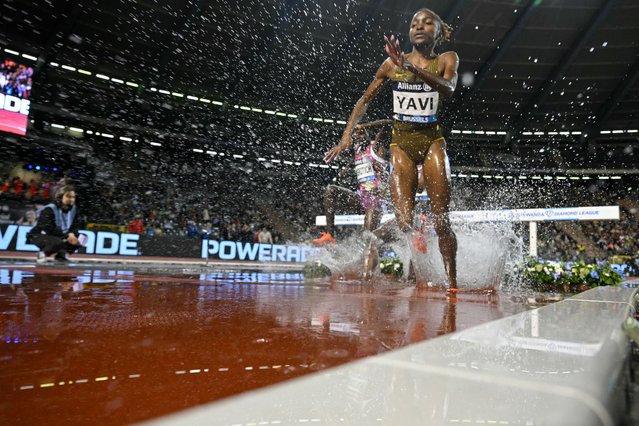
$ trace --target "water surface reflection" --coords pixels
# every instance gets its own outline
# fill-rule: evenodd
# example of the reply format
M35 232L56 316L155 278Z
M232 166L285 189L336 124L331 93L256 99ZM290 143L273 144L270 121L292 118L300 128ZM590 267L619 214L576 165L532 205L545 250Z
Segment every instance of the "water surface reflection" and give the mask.
M0 269L0 331L4 347L0 359L1 385L0 424L30 424L50 422L69 424L123 424L147 419L292 378L499 318L525 309L521 306L502 299L497 295L463 294L452 300L440 293L398 284L380 283L366 285L356 282L305 282L301 274L197 272L109 270L101 269L39 268L14 266Z

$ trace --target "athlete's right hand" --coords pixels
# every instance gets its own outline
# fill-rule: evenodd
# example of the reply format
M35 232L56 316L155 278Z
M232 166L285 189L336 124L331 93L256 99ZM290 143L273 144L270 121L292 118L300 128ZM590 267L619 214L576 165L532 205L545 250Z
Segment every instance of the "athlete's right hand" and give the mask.
M394 64L399 68L403 68L405 60L405 56L400 47L398 39L391 35L390 39L384 34L385 50Z
M343 134L339 144L335 146L325 153L324 160L327 164L328 163L335 160L341 153L343 151L349 147L352 141L351 136L346 134Z
M334 161L340 154L343 150L344 148L341 147L341 144L338 144L325 153L324 160L327 163Z

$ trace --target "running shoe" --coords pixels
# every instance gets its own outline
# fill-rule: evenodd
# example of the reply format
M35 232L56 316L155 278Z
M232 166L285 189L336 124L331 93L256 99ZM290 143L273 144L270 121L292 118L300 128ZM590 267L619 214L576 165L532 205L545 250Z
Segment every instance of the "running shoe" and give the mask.
M321 245L334 244L336 243L336 239L332 237L333 236L329 233L321 232L321 237L316 239L312 240L312 243L316 245Z
M43 251L39 251L37 254L36 258L36 262L38 263L42 263L46 262L46 255Z

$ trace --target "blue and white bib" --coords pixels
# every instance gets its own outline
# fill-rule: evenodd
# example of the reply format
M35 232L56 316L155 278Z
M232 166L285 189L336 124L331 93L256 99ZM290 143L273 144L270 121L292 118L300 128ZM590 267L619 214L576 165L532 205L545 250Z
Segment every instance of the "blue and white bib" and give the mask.
M399 121L417 123L432 123L438 120L437 113L439 101L439 93L431 88L426 82L420 82L392 81L393 99L393 104L394 118Z

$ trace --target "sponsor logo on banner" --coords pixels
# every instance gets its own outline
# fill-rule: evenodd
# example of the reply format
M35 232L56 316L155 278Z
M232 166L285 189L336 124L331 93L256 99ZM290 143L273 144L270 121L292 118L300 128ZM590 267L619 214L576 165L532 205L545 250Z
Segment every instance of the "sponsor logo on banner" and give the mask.
M599 206L595 207L560 208L550 209L527 209L505 210L465 211L456 211L450 212L450 219L454 222L515 222L577 220L619 220L619 206ZM335 220L335 225L362 225L364 222L364 215L336 215ZM394 217L394 214L385 214L382 218L382 224ZM323 224L325 224L325 217L317 216L323 218ZM316 221L318 225L321 225L319 221Z
M619 220L619 206L606 206L604 207L589 207L567 208L543 209L496 210L451 212L451 220L456 221L479 222L502 221L551 221L574 220Z
M214 257L224 260L242 260L261 261L284 262L305 262L308 254L312 252L312 248L308 247L271 244L251 243L244 243L232 241L202 240L202 249L201 258L208 258Z
M14 225L9 225L4 231L0 230L0 250L8 250L10 246L14 245L16 250L21 251L38 251L38 247L27 243L26 237L31 227Z
M116 254L126 256L136 256L140 254L137 245L140 235L136 234L120 234L109 232L97 232L82 230L78 232L87 237L85 248L87 254L92 254L111 255ZM35 245L27 243L27 235L31 228L27 226L9 225L4 231L0 230L0 250L9 250L12 246L17 251L30 251L35 252L39 250Z
M5 111L18 113L22 115L28 116L30 108L30 101L19 98L14 96L2 94L0 92L0 110L5 110Z
M87 238L85 246L87 254L116 254L126 256L135 256L140 254L137 244L140 238L140 234L119 234L111 232L95 232L83 230L78 233L85 235Z
M82 230L78 232L86 237L86 243L83 250L88 254L134 256L145 255L168 257L188 257L197 258L199 253L201 258L229 260L244 260L268 262L305 262L308 256L313 252L313 248L308 246L283 245L273 244L244 243L232 241L202 240L193 240L185 238L179 239L176 243L188 246L186 251L174 248L171 243L165 248L157 248L157 244L163 239L143 237L137 234L106 232L97 232ZM14 250L18 251L37 252L38 247L27 242L27 235L31 228L27 226L9 225L0 229L0 251Z

